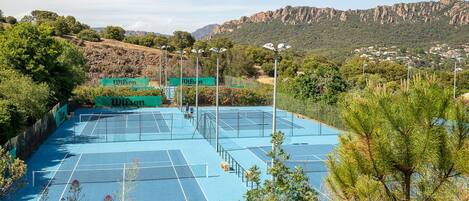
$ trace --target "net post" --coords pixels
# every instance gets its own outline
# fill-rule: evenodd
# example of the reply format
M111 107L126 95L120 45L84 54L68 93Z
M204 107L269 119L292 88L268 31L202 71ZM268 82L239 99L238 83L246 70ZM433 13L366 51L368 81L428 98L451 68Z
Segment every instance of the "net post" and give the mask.
M37 171L32 171L32 186L35 187L35 182L36 184L35 177L35 172Z
M208 166L209 165L205 164L206 176L207 179L209 176L209 171L208 173L209 169L208 171Z
M124 163L123 169L123 173L122 188L122 201L125 201L125 182L126 178L125 180L126 174L126 164Z
M139 141L141 141L142 131L141 113L139 113Z

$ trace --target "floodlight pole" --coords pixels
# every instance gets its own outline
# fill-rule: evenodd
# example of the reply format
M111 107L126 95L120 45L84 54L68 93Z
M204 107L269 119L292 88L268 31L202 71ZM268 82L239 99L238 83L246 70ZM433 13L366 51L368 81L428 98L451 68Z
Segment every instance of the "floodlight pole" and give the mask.
M182 64L183 66L183 57L184 51L185 50L181 49L180 54L180 83L179 88L180 86L180 92L179 96L180 100L180 108L181 112L183 108L183 99L182 101L183 97L183 69Z
M228 51L224 48L212 48L209 50L217 54L216 73L216 123L216 150L218 153L219 149L219 74L220 58L220 54L226 51Z
M219 54L217 54L217 58L216 73L216 150L218 153L219 149Z
M283 44L283 43L278 44L276 47L271 43L266 43L263 47L274 52L275 56L274 61L275 59L274 66L274 84L273 99L272 110L273 108L272 127L272 136L274 136L276 132L276 109L277 89L277 72L278 64L279 52L282 51L289 49L291 46ZM275 145L275 143L272 139L272 152L274 155L271 162L271 167L273 168L274 166L276 154ZM275 175L272 175L272 183L276 182L275 181Z
M162 86L162 56L160 56L159 61L159 83L158 83L161 90ZM164 56L164 52L163 47L161 47L159 48L163 50L162 54L163 53Z
M196 129L198 129L199 119L199 110L198 106L199 90L199 57L204 51L201 49L197 50L195 49L191 51L195 53L196 53L196 96L195 100L196 112Z

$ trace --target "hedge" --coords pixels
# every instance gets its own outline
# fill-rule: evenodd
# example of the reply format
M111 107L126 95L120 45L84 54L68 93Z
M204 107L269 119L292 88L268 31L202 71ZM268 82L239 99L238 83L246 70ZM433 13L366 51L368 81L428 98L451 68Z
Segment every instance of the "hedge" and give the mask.
M220 87L219 90L220 101L219 104L226 106L248 106L267 105L271 104L271 99L269 96L259 92L253 89L241 88L236 88ZM199 87L199 105L215 105L216 93L216 87ZM188 103L191 105L195 105L195 96L196 92L195 87L183 87L183 96L184 104ZM180 88L176 88L175 103L179 97Z
M77 86L73 91L73 98L78 104L83 105L94 105L95 97L100 96L163 96L163 103L166 102L166 98L160 89L146 89L136 90L129 87L104 87L100 86L96 87L86 86Z

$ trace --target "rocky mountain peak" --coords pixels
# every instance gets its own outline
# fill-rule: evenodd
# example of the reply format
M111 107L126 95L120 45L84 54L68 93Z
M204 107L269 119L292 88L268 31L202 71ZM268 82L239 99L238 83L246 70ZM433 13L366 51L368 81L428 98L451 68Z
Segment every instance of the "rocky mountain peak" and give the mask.
M389 6L379 6L372 9L362 10L351 10L343 11L332 8L300 7L287 6L276 10L257 13L249 17L244 16L237 20L228 21L223 24L218 26L213 29L214 34L227 32L231 32L242 27L244 24L277 21L290 25L319 23L325 21L340 21L345 23L353 19L357 19L361 22L366 23L394 24L407 23L426 23L443 20L450 25L459 26L469 25L469 2L458 0L441 0L437 2L401 3Z

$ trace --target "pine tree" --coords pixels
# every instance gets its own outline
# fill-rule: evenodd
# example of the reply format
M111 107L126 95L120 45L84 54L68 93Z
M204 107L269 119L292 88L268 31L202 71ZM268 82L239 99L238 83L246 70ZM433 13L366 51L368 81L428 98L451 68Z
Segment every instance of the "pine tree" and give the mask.
M350 132L340 136L340 145L330 157L327 162L330 174L326 180L331 193L335 200L468 200L469 193L467 189L469 172L469 106L452 99L450 90L441 87L438 81L432 77L423 79L417 75L409 85L403 84L399 90L392 91L383 86L369 87L367 91L348 95L342 103L343 119Z

